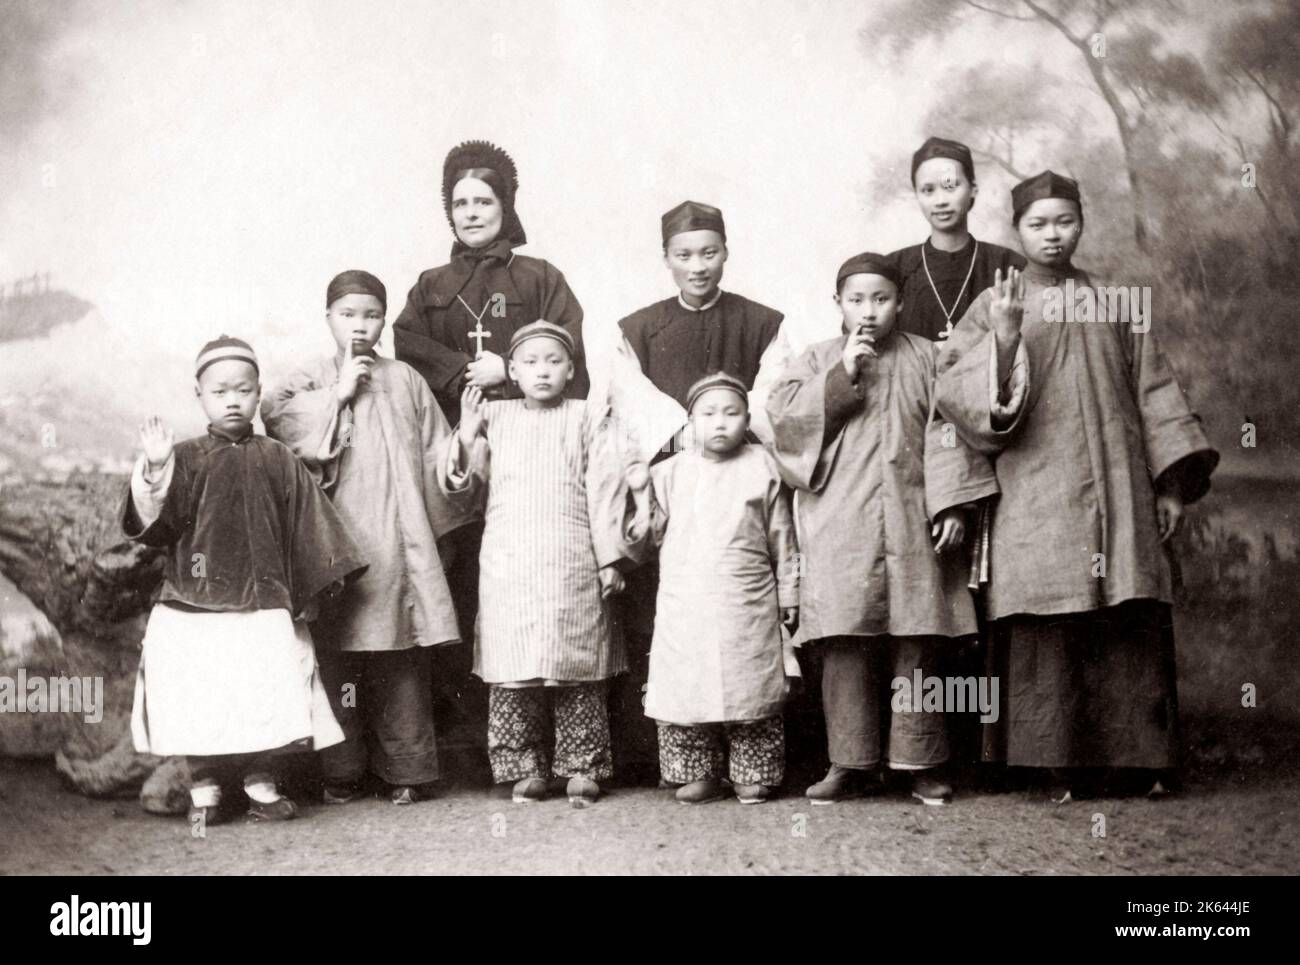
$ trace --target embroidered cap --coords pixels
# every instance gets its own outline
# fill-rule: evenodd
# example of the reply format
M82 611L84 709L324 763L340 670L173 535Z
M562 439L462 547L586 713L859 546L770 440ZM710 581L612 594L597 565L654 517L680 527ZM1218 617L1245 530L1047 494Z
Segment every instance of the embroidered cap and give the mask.
M1013 209L1013 226L1016 226L1026 210L1036 201L1053 198L1058 198L1073 201L1078 205L1081 217L1083 215L1081 197L1077 181L1048 170L1046 170L1013 186L1011 194Z
M676 234L698 230L710 230L717 231L725 243L726 239L725 224L721 210L709 205L686 200L661 216L661 230L664 246Z
M748 389L741 380L724 372L719 372L703 377L692 385L688 392L686 410L689 415L699 397L709 390L718 388L730 390L739 396L745 403L748 410Z
M387 308L386 289L382 282L374 275L363 270L347 270L336 275L327 286L326 303L327 309L340 298L350 294L367 294L376 297L386 313Z
M561 342L565 347L571 358L576 354L575 342L572 335L565 328L541 319L519 328L512 336L508 353L512 357L519 346L530 340L538 338L550 338Z
M198 379L206 368L218 362L231 359L241 360L251 364L260 376L260 367L256 356L251 346L244 340L222 334L217 338L205 344L195 359L195 378Z

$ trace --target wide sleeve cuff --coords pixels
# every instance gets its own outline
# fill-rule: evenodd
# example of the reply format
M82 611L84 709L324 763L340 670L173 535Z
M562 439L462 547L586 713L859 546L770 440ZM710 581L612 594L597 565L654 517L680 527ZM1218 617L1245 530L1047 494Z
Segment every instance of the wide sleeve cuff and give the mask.
M175 457L174 452L168 458L162 469L155 472L149 470L146 457L142 455L138 458L133 468L130 486L132 505L141 532L147 529L161 517L167 495L174 475Z

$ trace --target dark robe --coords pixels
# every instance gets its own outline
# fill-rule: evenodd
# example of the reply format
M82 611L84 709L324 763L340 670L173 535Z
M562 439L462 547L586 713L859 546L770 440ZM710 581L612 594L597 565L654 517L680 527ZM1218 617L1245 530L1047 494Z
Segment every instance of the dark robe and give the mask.
M215 611L289 610L296 617L323 589L365 570L359 551L338 513L303 464L283 444L251 432L235 441L209 428L208 435L183 441L175 447L173 476L159 518L146 528L141 525L128 487L121 517L126 538L167 550L159 602Z
M1076 290L1092 285L1086 274L1073 268L1055 272L1032 265L1026 271L1025 311L1015 368L1006 386L998 387L990 292L980 296L940 352L935 392L937 409L968 443L993 458L1001 495L994 511L987 610L993 622L991 671L999 676L1002 706L985 754L1018 765L1046 767L1125 766L1159 769L1175 765L1177 719L1171 624L1172 580L1167 547L1159 542L1155 506L1157 492L1177 492L1186 504L1203 496L1218 458L1151 333L1135 331L1130 320L1078 322L1052 320L1070 281Z
M951 311L951 324L955 327L978 295L994 284L996 270L1001 269L1004 277L1010 267L1024 268L1025 260L1021 255L1002 246L980 241L973 270L970 265L975 243L973 238L957 252L939 251L929 241L900 249L891 255L903 280L901 295L903 303L898 318L898 329L933 340L945 339L950 331L944 309ZM926 274L926 265L934 284L933 291ZM971 279L962 289L969 270ZM941 308L934 289L942 300Z
M775 337L783 319L782 313L736 294L723 291L714 305L701 311L684 307L678 295L655 303L620 320L619 325L643 372L658 389L685 406L690 387L702 377L721 371L742 380L749 389L753 388L763 353Z
M513 253L505 242L487 248L485 256L460 250L447 265L424 271L410 291L406 305L394 324L395 357L413 367L425 378L452 427L458 424L465 368L476 356L478 340L469 337L478 326L474 313L482 312L483 349L507 358L513 332L540 319L562 326L573 335L577 348L575 374L566 391L567 398L586 398L590 385L582 339L582 309L561 272L546 261ZM521 392L509 381L488 394L490 398L521 398ZM492 299L498 293L503 296L504 316L496 315Z

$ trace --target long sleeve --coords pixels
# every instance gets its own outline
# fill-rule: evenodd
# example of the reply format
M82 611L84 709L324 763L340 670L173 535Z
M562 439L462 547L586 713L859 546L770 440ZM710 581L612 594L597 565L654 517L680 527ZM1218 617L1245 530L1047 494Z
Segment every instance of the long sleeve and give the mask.
M598 567L602 568L616 564L621 559L634 557L634 550L624 543L624 511L627 500L627 488L623 476L626 463L619 440L620 432L607 405L587 403L584 418L585 455L584 478L593 547Z
M290 537L293 545L288 555L294 615L302 614L317 595L335 585L360 576L368 567L343 520L302 461L294 460L288 486Z
M297 372L280 382L264 395L261 405L261 414L268 435L288 446L327 491L337 482L338 460L349 438L352 414L351 408L338 402L336 383L328 383L306 372Z
M490 476L491 451L486 436L481 433L474 439L473 445L465 452L460 444L458 431L451 431L444 442L435 462L438 484L444 495L465 500L467 505L478 507L484 498L486 484Z
M926 428L924 458L925 499L927 516L932 522L942 511L994 496L999 491L991 460L967 444L953 426L942 419L934 406L933 375L931 371L931 393L929 417Z
M163 470L155 475L147 475L144 456L138 458L127 486L119 516L123 534L127 539L151 547L167 547L173 545L190 526L185 499L189 486L185 471L174 451Z
M751 414L751 431L765 445L771 445L775 439L766 408L766 403L772 389L795 356L783 322L762 353L753 386L749 393L749 410Z
M769 489L767 511L767 539L769 556L773 561L777 584L778 607L783 608L799 606L799 582L800 560L792 513L790 491L777 479L773 479Z
M1158 490L1176 492L1185 503L1195 502L1209 490L1211 474L1218 464L1220 454L1209 445L1198 416L1192 411L1173 370L1151 334L1130 331L1128 348L1138 409L1141 415L1143 437L1149 470Z
M432 392L420 377L411 377L411 391L414 397L420 428L420 443L422 448L423 494L427 514L435 536L439 538L471 521L475 517L473 496L468 487L447 489L440 483L440 468L450 449L454 449L452 456L458 455L459 447L457 435L448 424ZM486 465L486 453L481 457Z
M822 371L811 348L793 362L773 386L767 400L767 412L773 431L773 452L783 479L794 488L816 492L821 489L842 437L840 431L853 406L861 406L862 398L853 390L845 391L845 385L851 385L842 366L838 366L842 381L835 373L837 365Z
M995 455L1012 441L1027 416L1031 374L1023 338L1017 348L1009 385L1001 386L998 379L995 336L988 324L988 302L990 297L987 291L977 299L940 350L935 387L935 404L943 418L953 423L964 440L979 452L990 456Z
M826 371L824 401L824 423L822 437L822 447L827 446L839 434L846 422L862 409L865 398L865 376L861 374L858 381L852 381L842 364L836 364Z
M410 365L419 372L435 395L453 401L457 399L461 390L464 372L472 357L433 338L424 320L425 298L419 281L410 290L405 307L393 325L396 358Z
M131 504L141 533L149 529L163 514L166 504L166 498L171 486L175 469L175 456L173 452L169 457L162 470L156 473L150 473L144 455L139 456L133 468L130 483L130 492Z
M625 336L619 349L615 354L608 389L608 401L629 448L630 453L647 463L676 437L690 421L684 409L675 399L658 389L644 373L634 346Z

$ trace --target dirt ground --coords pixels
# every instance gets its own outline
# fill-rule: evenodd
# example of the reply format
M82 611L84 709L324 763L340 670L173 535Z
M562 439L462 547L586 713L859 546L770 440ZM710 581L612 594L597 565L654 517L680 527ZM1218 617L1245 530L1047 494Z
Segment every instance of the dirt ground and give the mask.
M725 801L697 807L678 806L669 792L643 788L617 789L591 809L573 810L562 798L527 806L493 798L480 788L452 788L443 798L403 808L375 798L340 807L306 806L301 820L275 825L235 823L211 827L203 839L192 837L185 819L149 816L133 801L91 800L65 789L48 762L0 761L0 872L8 874L539 874L1296 874L1300 868L1300 775L1271 773L1261 779L1242 771L1189 777L1181 793L1167 799L1097 798L1056 807L1032 787L1000 792L966 791L948 808L925 808L903 794L813 808L796 791L757 807Z

